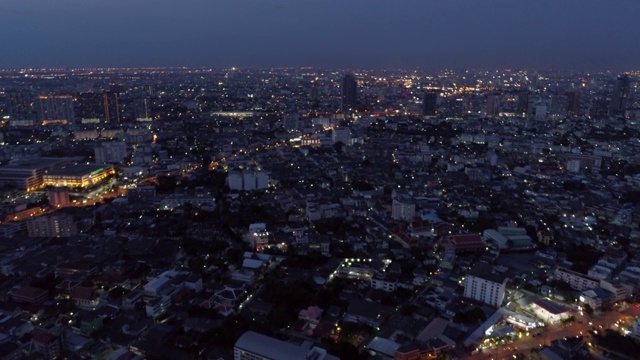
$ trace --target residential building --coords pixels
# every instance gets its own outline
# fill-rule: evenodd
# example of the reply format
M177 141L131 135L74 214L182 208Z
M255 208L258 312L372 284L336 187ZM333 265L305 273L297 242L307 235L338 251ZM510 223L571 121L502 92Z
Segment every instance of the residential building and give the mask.
M52 214L54 215L40 216L27 221L27 228L29 237L70 237L78 234L78 230L76 224L72 215L68 214Z
M482 262L475 265L466 275L464 289L464 296L472 299L481 301L491 306L500 307L504 299L506 286L507 277L501 274L495 273L492 269L491 265Z

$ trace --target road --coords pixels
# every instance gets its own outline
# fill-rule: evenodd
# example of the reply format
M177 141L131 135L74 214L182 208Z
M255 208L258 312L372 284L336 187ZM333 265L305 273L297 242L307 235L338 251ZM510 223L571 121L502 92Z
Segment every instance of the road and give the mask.
M523 336L512 343L500 346L499 348L489 349L473 355L465 355L458 357L461 359L513 359L513 356L520 354L526 357L530 354L531 349L540 348L546 345L550 345L553 340L566 337L579 336L584 336L584 340L587 345L593 340L589 330L602 331L609 328L619 331L621 327L628 328L640 313L640 306L629 306L626 310L622 311L613 310L597 316L584 315L576 314L576 321L568 325L558 324L548 326L542 330L540 334L536 336ZM620 328L615 326L618 321Z

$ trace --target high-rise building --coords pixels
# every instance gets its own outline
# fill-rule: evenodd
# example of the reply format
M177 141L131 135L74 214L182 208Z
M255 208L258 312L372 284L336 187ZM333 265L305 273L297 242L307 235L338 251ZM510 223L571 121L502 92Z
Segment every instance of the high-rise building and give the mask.
M80 122L81 123L98 123L103 121L104 117L104 108L101 93L82 93L78 95L76 105L76 115Z
M500 307L505 297L506 282L507 278L503 275L498 274L493 272L491 265L484 263L478 263L467 274L464 287L464 297L480 301L495 307Z
M519 116L527 117L531 115L532 109L532 103L530 100L530 93L527 89L518 93L518 101L517 105L516 112Z
M355 76L351 74L348 74L344 76L342 83L342 104L341 104L343 112L350 112L354 110L356 106L357 100L357 82Z
M11 126L23 126L27 125L30 126L34 125L36 117L35 108L32 95L26 91L6 91L6 102Z
M437 101L438 95L436 92L430 91L429 92L425 92L423 99L422 108L422 114L426 116L432 116L436 115L437 111Z
M77 114L82 123L92 123L101 122L110 125L117 125L120 121L120 111L118 95L117 93L109 92L103 92L101 93L83 93L78 96L77 107Z
M610 107L610 114L615 115L623 113L626 108L627 102L629 96L630 90L630 79L628 75L625 74L618 77L615 84L613 94L611 98Z
M104 123L111 125L116 125L120 123L120 114L119 101L118 94L113 92L105 92L101 95L103 96L104 116Z
M498 117L500 109L500 105L499 103L500 99L500 95L495 93L487 95L487 104L486 117L489 118L494 118Z
M75 117L73 101L73 97L70 95L48 95L46 96L39 96L37 100L37 106L38 120L43 124L55 122L70 124L72 124Z

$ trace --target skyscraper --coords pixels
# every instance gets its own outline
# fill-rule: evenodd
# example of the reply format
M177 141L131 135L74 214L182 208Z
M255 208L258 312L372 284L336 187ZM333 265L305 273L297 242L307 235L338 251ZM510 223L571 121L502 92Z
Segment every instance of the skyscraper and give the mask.
M354 110L356 106L357 100L357 82L355 76L351 74L348 74L344 76L342 83L342 102L341 106L343 112L350 112Z
M613 93L611 98L610 107L610 114L615 115L623 113L626 108L627 98L628 100L630 89L630 79L628 75L625 74L618 77L615 84Z
M431 91L424 93L422 108L422 114L426 116L431 116L436 115L437 111L437 102L438 94L435 92Z

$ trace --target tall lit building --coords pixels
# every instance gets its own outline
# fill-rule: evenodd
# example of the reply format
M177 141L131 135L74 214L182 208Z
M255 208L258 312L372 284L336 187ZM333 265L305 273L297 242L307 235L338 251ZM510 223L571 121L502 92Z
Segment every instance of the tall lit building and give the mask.
M618 77L615 84L613 94L611 98L610 107L610 114L614 115L623 113L626 108L627 102L629 96L630 90L630 79L628 75L625 74Z
M422 106L422 114L426 116L432 116L436 115L437 111L437 101L438 95L436 92L430 91L424 94Z
M356 106L357 102L357 82L355 76L351 74L348 74L344 76L342 83L342 102L341 104L343 112L350 112L354 110Z
M70 95L47 95L45 96L39 96L37 100L37 107L38 119L42 124L53 123L59 123L72 124L75 117L73 101L73 97Z

